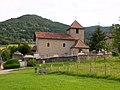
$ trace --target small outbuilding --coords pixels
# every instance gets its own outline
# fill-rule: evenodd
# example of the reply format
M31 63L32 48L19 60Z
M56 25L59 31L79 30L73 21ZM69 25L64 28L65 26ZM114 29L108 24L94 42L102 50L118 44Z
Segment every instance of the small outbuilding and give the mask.
M22 58L24 58L24 62L25 61L32 59L37 59L32 55L26 55Z
M15 58L20 59L18 60L23 60L23 54L21 52L17 51L13 53L12 57Z

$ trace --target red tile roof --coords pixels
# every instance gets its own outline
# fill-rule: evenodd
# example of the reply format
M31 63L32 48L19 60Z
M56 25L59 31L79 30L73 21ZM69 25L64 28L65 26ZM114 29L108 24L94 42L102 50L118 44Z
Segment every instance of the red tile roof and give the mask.
M85 49L90 47L88 46L83 42L81 40L77 40L75 44L74 44L72 48L85 48Z
M81 25L75 20L71 25L70 28L75 28L81 29L85 28Z
M66 40L75 40L71 35L67 34L61 34L57 33L43 32L35 32L35 38L44 39L53 39Z

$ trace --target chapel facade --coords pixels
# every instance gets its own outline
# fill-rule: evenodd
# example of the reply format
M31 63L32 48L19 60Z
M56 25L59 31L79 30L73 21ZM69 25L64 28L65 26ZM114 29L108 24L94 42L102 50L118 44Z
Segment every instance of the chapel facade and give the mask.
M45 57L51 57L55 55L61 56L66 55L78 55L78 52L79 54L82 50L83 53L89 53L89 46L85 44L84 39L84 27L81 25L75 20L66 31L67 31L67 34L54 33L48 32L35 32L35 36L34 38L35 42L36 46L35 44L36 49L36 53L38 53L40 57L44 58Z

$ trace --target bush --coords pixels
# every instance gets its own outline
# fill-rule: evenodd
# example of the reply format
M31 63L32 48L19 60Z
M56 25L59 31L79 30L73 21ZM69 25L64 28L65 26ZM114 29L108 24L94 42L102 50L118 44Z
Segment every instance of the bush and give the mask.
M33 67L31 66L36 66L36 60L35 59L31 59L27 61L27 66Z
M19 63L18 59L13 58L13 59L8 60L4 63L3 67L5 68L3 69L10 69L19 68L20 67L20 63Z
M112 52L112 56L119 56L119 53L115 52Z

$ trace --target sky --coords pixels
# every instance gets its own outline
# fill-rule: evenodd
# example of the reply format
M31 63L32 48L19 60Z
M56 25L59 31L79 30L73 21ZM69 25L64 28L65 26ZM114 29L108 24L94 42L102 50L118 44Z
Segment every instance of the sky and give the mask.
M118 23L116 24L120 23L119 19L120 15L120 0L0 0L0 22L4 21L11 18L15 18L19 17L23 15L30 14L34 14L42 17L45 18L49 19L53 21L63 23L69 25L75 20L77 20L81 25L85 27L88 26L100 25L103 26L110 26L113 24Z

